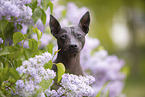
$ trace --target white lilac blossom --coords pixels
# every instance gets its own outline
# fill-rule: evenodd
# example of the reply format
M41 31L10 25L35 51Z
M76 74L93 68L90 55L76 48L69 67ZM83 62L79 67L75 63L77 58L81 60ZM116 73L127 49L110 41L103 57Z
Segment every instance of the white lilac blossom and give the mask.
M4 16L4 19L17 22L20 23L32 23L31 17L32 15L32 9L28 6L24 5L29 3L32 1L30 0L1 0L0 3L0 20L3 19ZM13 16L13 20L12 18Z
M22 79L17 80L16 85L16 94L20 96L26 97L28 96L32 96L36 94L39 90L43 90L40 85L39 83L43 81L41 80L45 80L54 79L54 78L56 75L56 74L53 70L47 69L46 69L43 67L45 63L46 63L52 58L50 54L51 53L46 52L44 53L41 54L43 55L37 55L33 58L29 58L29 60L27 60L23 61L22 66L21 66L16 69L20 74L21 75L23 75ZM61 85L58 90L51 90L51 88L49 87L45 90L39 93L38 96L45 97L46 94L47 96L48 97L53 96L57 97L65 95L66 97L83 96L92 96L94 92L90 85L94 83L95 79L94 77L90 76L79 76L71 74L63 74L62 77L62 81L61 79L60 85ZM50 86L54 83L53 82L53 80L52 83Z
M39 83L43 80L55 79L53 78L57 75L56 74L53 70L47 69L46 69L43 67L45 63L46 63L50 60L51 60L52 57L50 53L46 52L44 53L41 54L43 55L37 55L33 58L29 58L29 60L27 60L23 61L22 66L18 67L17 68L16 70L21 74L19 75L24 75L21 79L16 82L16 94L21 96L28 97L26 96L31 96L37 93L37 92L40 88L42 90L40 85ZM40 94L43 95L43 94L44 93Z
M77 97L88 96L92 96L94 92L92 88L90 86L95 80L95 78L91 76L79 76L71 74L64 74L63 76L62 74L62 79L60 83L61 86L63 86L58 88L60 89L56 90L48 90L50 89L45 90L44 94L45 93L48 97L56 96L54 97L59 97L65 95L64 97Z
M60 84L63 88L61 89L63 89L67 92L66 95L66 96L71 97L86 96L92 96L94 92L93 89L88 85L90 85L95 81L94 77L90 76L82 77L84 76L78 76L71 74L64 74L63 76L62 74L62 79Z

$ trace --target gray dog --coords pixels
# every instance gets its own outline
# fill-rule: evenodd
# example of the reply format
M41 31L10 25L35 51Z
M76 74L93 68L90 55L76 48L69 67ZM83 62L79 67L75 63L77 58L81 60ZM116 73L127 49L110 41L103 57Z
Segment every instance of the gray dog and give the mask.
M90 16L89 12L86 12L82 17L80 20L78 25L76 26L60 28L62 27L60 25L56 18L54 18L51 14L50 17L50 27L52 35L57 39L58 49L60 49L60 50L56 59L54 62L55 63L63 63L65 65L66 71L66 72L71 73L77 75L84 75L83 71L81 67L80 60L80 53L84 45L85 41L85 35L88 33L89 29L90 20ZM53 65L52 69L55 71L57 71L57 69L56 65Z

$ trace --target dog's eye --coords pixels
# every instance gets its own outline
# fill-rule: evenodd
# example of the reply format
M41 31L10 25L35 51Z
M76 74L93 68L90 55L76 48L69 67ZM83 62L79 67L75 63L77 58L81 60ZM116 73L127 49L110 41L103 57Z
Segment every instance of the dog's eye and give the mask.
M62 39L66 39L68 37L66 35L62 35L61 37Z
M77 37L80 38L83 36L80 34L76 34Z

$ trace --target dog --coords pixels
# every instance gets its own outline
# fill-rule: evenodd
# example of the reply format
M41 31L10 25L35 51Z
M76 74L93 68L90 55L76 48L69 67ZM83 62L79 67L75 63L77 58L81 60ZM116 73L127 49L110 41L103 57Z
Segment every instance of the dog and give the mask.
M52 34L57 40L58 49L60 49L60 51L58 53L56 60L55 59L54 63L63 63L65 67L66 71L66 72L77 75L84 75L80 62L80 53L84 46L85 42L85 37L89 30L90 20L90 14L88 10L81 18L77 26L67 27L61 28L60 24L56 18L52 15L50 15L50 23L49 21L50 29ZM56 65L53 65L52 69L55 71L57 71L57 69Z

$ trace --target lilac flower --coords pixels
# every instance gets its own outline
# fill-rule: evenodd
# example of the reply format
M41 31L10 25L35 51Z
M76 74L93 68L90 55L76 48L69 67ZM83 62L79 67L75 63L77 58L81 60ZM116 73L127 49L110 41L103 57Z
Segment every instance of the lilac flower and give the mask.
M55 7L53 11L54 16L58 19L60 19L62 16L62 11L66 10L65 9L65 6L59 5Z
M16 69L20 74L20 75L24 74L23 75L22 79L17 81L16 84L16 94L21 96L28 97L26 96L31 96L37 93L38 90L43 90L40 85L39 83L43 81L41 80L46 80L48 81L50 79L55 79L53 78L57 75L56 74L53 70L48 69L44 69L43 65L48 62L52 58L50 53L46 52L41 55L37 55L33 58L29 58L29 60L27 60L23 61L22 66L21 66ZM65 95L69 97L76 96L92 96L93 94L93 90L90 86L95 80L95 78L91 76L79 76L71 74L64 74L63 76L62 74L62 79L60 85L62 86L57 90L50 90L50 87L53 83L53 80L51 84L46 90L45 90L39 93L38 95L44 97L44 95L51 96L55 96L57 97Z
M31 21L32 12L31 8L28 6L26 6L24 5L30 3L31 0L22 0L24 1L18 0L8 0L4 1L2 0L0 3L0 21L4 16L6 20L14 21L16 22L23 23L31 23L32 19ZM14 18L15 19L11 20L12 18L13 16Z
M37 4L38 2L37 6L40 6L41 5L41 1L43 0L37 0Z
M23 0L21 1L25 4L27 4L31 3L31 0Z
M78 22L81 16L87 11L88 11L88 8L85 7L79 8L73 3L71 2L67 4L67 12L66 17L71 23L76 25L77 23L78 25Z
M42 33L45 29L45 24L44 26L41 20L42 19L40 19L36 22L36 26Z
M46 97L44 93L42 93L44 92L40 93L39 92L38 97Z
M22 66L21 66L16 69L20 74L21 75L25 75L22 79L24 80L18 80L16 83L16 90L18 95L27 97L28 96L32 96L30 95L36 94L38 89L41 89L41 86L38 84L43 80L55 79L53 78L57 75L56 74L53 70L48 69L44 69L43 65L48 62L52 58L50 53L46 52L41 55L37 55L33 58L29 58L28 62L26 59L22 64ZM19 85L22 84L22 86Z
M47 91L46 89L44 93L48 96L46 97L58 97L58 94L56 90L52 90L47 89Z
M0 39L0 44L4 43L3 42L3 39L1 37Z
M65 94L69 97L76 96L91 96L93 95L93 91L91 87L89 85L93 83L95 80L92 76L85 76L87 77L72 75L74 74L64 74L63 76L62 74L62 79L60 84L61 84L63 88L67 93Z
M28 29L28 26L24 24L20 24L22 25L21 33L24 34L26 34Z
M84 49L82 50L81 59L81 63L83 68L86 73L91 74L94 76L96 81L94 85L93 83L93 88L95 92L94 95L94 97L103 86L106 82L110 81L108 87L107 87L104 89L107 90L109 89L110 96L113 97L119 96L121 93L122 88L123 90L123 81L125 77L125 75L119 71L121 70L121 69L124 65L124 61L117 58L116 56L112 55L113 56L108 55L108 52L104 50L100 50L95 52L92 54L92 50L94 50L99 45L99 41L98 40L94 41L96 40L86 38L86 43ZM121 84L117 84L119 88L119 90L115 89L115 88L113 89L114 85L110 83L116 83L118 82ZM91 45L91 44L95 44L96 45ZM106 91L104 91L104 92L105 93ZM88 44L87 42L88 40Z
M40 40L41 42L40 47L42 48L47 46L52 40L52 38L49 34L43 33L41 39ZM32 39L33 37L36 41L37 39L37 35L36 34L32 34Z

